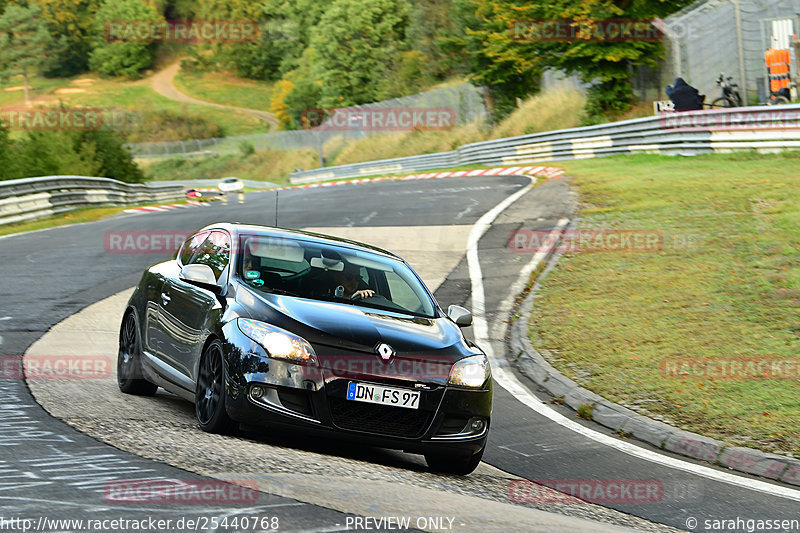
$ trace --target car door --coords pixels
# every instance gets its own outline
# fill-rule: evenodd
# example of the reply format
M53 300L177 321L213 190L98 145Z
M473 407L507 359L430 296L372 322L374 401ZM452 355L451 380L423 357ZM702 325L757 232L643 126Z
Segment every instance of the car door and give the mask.
M201 231L186 239L179 249L175 260L163 263L150 268L144 288L146 304L143 333L145 350L150 354L154 354L163 359L161 352L163 337L159 320L161 309L166 301L163 296L163 289L166 279L177 276L182 266L189 263L209 235L209 231Z
M222 310L222 306L216 294L211 291L180 279L180 264L173 275L166 277L161 294L161 305L159 314L160 357L175 371L175 375L167 377L187 390L194 390L195 384L194 370L202 352L203 345L212 327ZM225 232L216 230L209 233L188 264L202 264L210 266L219 284L227 283L228 264L230 260L231 242L229 235Z

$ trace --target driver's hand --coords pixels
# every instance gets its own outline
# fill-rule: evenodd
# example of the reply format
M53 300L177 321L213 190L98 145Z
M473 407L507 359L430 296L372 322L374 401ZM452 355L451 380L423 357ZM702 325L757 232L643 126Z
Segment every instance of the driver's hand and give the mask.
M375 292L373 290L369 289L365 289L363 290L359 290L353 293L353 294L350 299L363 299L368 298L374 296Z

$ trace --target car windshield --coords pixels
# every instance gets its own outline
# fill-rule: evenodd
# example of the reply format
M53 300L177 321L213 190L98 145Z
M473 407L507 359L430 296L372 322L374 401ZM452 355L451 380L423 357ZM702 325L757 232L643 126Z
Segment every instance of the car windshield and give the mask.
M435 318L435 305L422 283L410 268L402 261L371 252L308 241L262 236L242 236L241 241L241 252L238 268L238 275L247 285L259 291L317 300L332 301L430 318Z

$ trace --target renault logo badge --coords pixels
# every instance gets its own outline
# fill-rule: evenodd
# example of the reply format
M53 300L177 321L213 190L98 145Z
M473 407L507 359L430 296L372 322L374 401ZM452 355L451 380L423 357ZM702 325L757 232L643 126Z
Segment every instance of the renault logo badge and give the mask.
M392 347L385 343L381 343L376 347L376 351L383 361L388 361L396 354Z

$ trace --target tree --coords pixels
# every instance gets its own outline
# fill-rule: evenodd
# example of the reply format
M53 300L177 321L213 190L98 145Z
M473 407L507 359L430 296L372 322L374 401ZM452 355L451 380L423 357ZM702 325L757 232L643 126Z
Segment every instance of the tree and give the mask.
M300 58L298 68L288 73L284 76L292 85L291 89L283 99L289 119L287 129L295 129L313 127L317 124L310 124L303 119L307 111L321 107L322 87L322 82L319 78L316 66L318 61L316 50L312 47L307 47Z
M92 46L93 26L94 18L100 4L100 0L35 0L31 2L42 8L42 15L47 22L51 34L56 42L52 57L45 75L70 76L88 70L89 66L89 57Z
M590 85L587 112L596 117L629 109L632 97L630 78L631 67L639 65L655 66L663 54L663 44L657 39L618 39L598 38L598 30L607 19L618 19L643 21L666 16L688 4L692 0L676 0L669 2L658 0L554 0L534 3L521 0L457 0L462 29L456 37L448 39L448 45L468 54L472 79L489 87L503 111L508 112L514 99L532 94L539 87L535 82L544 68L555 68L577 76ZM565 21L569 27L590 29L549 41L530 29L537 26L523 22L515 27L518 21ZM522 33L513 33L519 27L523 28Z
M471 81L488 89L488 106L496 119L503 117L512 111L516 105L516 100L538 92L543 63L537 56L532 45L512 40L508 30L510 23L516 16L508 12L509 2L492 2L485 0L455 0L455 9L453 15L460 29L449 37L445 36L439 39L444 49L455 55L464 57Z
M142 183L145 179L143 173L133 160L132 155L123 146L122 138L114 132L106 130L91 130L80 132L75 141L74 146L76 152L84 151L87 147L91 147L95 154L94 159L97 165L96 175L111 178L130 183Z
M285 101L286 97L294 88L294 84L288 80L279 80L275 85L270 101L269 109L275 116L283 129L287 129L291 123L292 119L289 113L289 108Z
M127 21L132 23L149 22L155 25L164 23L164 18L152 7L139 0L104 0L95 17L94 28L93 49L90 55L89 62L90 67L97 70L102 74L113 76L125 76L131 78L137 78L140 71L150 66L154 60L156 47L154 43L146 42L135 35L122 41L115 41L107 38L106 26L110 23L122 21Z
M4 71L12 73L22 74L24 81L24 96L26 105L30 102L30 89L29 76L38 71L45 65L53 45L53 40L41 15L41 9L37 6L23 7L15 5L9 5L0 19L0 65Z
M76 132L30 131L23 138L16 141L13 147L13 160L8 171L8 179L15 179L28 177L58 175L74 175L97 176L100 166L96 159L96 153L94 147L88 144L79 142L80 135Z
M406 32L409 21L409 6L405 0L336 0L325 12L312 33L311 45L316 51L318 59L314 66L322 83L321 105L326 106L347 106L375 101L379 95L381 79L390 74L394 59L398 54L406 49Z
M408 30L408 43L421 53L422 65L423 72L426 76L441 79L451 74L453 69L458 69L463 63L463 56L449 53L443 48L442 38L453 35L459 30L456 19L453 14L456 7L454 0L415 0L412 5Z
M6 174L7 174L10 164L10 151L11 147L7 129L4 128L2 123L0 123L0 180L9 179Z
M334 0L297 0L293 2L287 2L283 0L266 0L263 4L263 14L265 21L263 27L266 40L265 45L278 60L278 67L275 73L278 77L286 74L299 68L305 50L309 47L313 31L332 4Z

